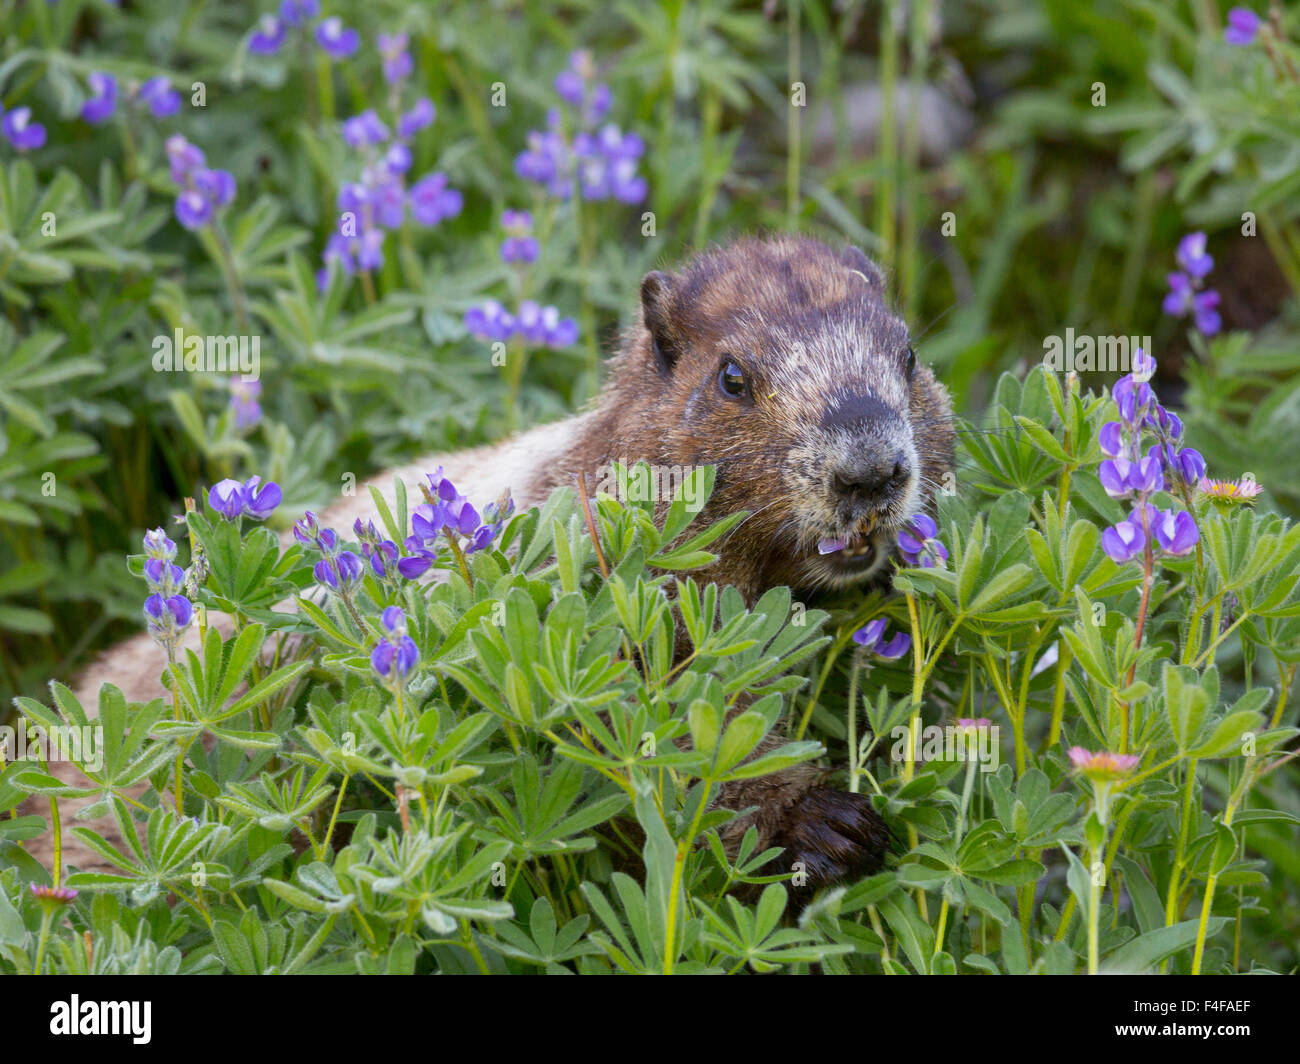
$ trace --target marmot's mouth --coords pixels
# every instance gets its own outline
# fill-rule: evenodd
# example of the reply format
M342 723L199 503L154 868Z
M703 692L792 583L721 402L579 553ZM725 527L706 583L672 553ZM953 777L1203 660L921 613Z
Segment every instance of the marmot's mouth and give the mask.
M825 537L818 541L817 552L824 563L845 574L874 569L878 564L887 538L883 529L878 528L878 518L873 515L859 521L849 533Z

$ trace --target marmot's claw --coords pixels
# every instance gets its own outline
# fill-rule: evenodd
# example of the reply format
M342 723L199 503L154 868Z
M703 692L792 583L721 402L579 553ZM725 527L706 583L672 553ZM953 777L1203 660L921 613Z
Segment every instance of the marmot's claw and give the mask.
M810 893L815 889L841 880L869 875L880 870L889 847L890 832L866 796L825 788L813 788L802 795L786 812L783 824L771 842L785 849L775 863L783 870L796 873L791 886L796 893Z

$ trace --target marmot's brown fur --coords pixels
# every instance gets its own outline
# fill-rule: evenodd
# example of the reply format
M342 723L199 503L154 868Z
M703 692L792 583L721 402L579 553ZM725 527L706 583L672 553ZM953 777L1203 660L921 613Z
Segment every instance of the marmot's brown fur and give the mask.
M913 515L931 507L934 491L953 468L954 433L948 395L929 369L916 364L904 324L886 305L884 277L856 247L838 252L811 238L742 240L700 255L675 274L652 272L642 281L640 314L610 365L607 382L591 411L491 447L430 458L373 481L390 498L394 476L414 485L439 464L464 493L480 505L510 486L520 506L534 505L582 471L590 489L616 460L670 467L717 466L716 486L695 527L742 509L751 515L722 540L719 560L694 578L735 586L750 603L773 585L812 592L880 579L899 530ZM751 823L759 827L760 846L784 846L783 866L805 870L809 887L880 868L888 832L866 798L821 787L822 772L805 764L780 774L725 786L717 801L728 808L759 808L728 827L731 842ZM164 658L143 635L112 651L84 676L77 692L90 713L101 681L114 682L134 701L155 697ZM371 516L368 490L324 511L321 522L347 532L356 516ZM67 860L87 870L100 865L94 854L70 851Z

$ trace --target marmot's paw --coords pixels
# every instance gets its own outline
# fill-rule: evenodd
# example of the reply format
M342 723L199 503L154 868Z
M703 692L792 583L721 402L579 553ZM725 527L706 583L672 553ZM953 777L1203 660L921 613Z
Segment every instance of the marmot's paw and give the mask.
M782 870L796 873L792 886L796 893L810 893L815 889L845 879L870 875L880 870L889 847L890 831L866 796L825 788L813 788L802 795L787 811L779 830L774 835L770 844L783 847L785 852L774 862Z

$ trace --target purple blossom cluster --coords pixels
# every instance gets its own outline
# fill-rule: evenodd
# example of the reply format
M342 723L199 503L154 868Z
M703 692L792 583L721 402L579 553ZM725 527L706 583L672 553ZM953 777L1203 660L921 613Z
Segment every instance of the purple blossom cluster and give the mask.
M134 105L146 107L156 119L164 119L177 113L181 106L181 97L166 77L154 77L140 84L130 83L123 98L117 79L110 74L103 72L92 72L87 79L90 95L81 108L81 118L91 124L100 124L112 117L116 112L119 99L124 98L128 106Z
M562 316L555 306L541 304L533 300L521 300L513 313L495 299L488 299L469 308L464 315L464 324L471 334L483 340L505 342L517 337L532 345L559 349L574 344L579 340L579 327L574 319ZM517 293L523 290L523 278L529 265L536 261L540 253L539 241L532 234L533 218L529 211L506 209L502 216L502 226L506 235L500 247L501 260L516 271L514 288Z
M465 326L472 335L487 341L508 341L517 335L530 344L554 348L562 348L576 343L579 338L579 329L575 319L561 316L556 307L527 300L521 302L516 313L512 313L496 300L489 299L469 309L464 316Z
M173 562L176 554L176 545L160 527L147 533L144 537L145 561L144 576L150 592L143 605L147 629L152 638L167 650L169 655L173 654L180 638L188 628L193 618L193 604L182 592L185 585L185 572Z
M1099 465L1098 478L1107 495L1133 504L1130 516L1102 532L1103 550L1120 565L1142 556L1149 563L1158 554L1177 556L1188 554L1199 540L1199 531L1190 512L1159 510L1148 501L1156 493L1166 490L1167 479L1189 487L1198 484L1205 472L1205 460L1195 449L1179 447L1183 429L1180 418L1160 405L1149 382L1155 370L1155 359L1139 350L1135 355L1133 371L1114 385L1113 394L1121 419L1104 424L1098 440L1106 459ZM1143 452L1144 434L1150 431L1157 441Z
M898 536L898 547L904 561L909 567L934 568L943 568L948 556L948 549L937 536L937 525L933 518L925 514L917 514Z
M213 510L226 521L234 522L246 517L258 521L266 521L282 501L282 491L276 482L268 482L263 485L260 476L253 476L242 482L229 478L223 479L209 489L208 501Z
M1229 10L1227 17L1227 25L1224 31L1224 39L1227 44L1238 46L1248 46L1255 42L1262 23L1260 17L1251 9L1243 7L1235 7Z
M371 652L371 664L377 675L390 687L399 688L403 687L419 660L419 649L408 633L404 613L400 607L390 606L383 611L380 620L384 635Z
M411 139L434 121L437 112L431 100L421 97L406 111L400 110L401 84L413 69L406 35L378 36L385 78L390 84L390 104L395 117L393 131L372 108L342 122L342 139L363 157L360 180L344 183L338 192L339 225L329 238L323 256L325 265L318 275L318 286L327 285L329 263L337 262L346 275L382 268L386 232L402 227L408 214L417 224L430 228L458 215L463 207L463 193L450 186L447 174L431 171L406 189L406 175L412 164Z
M877 618L852 634L852 641L878 657L887 660L898 659L907 653L912 645L909 633L899 632L890 637L886 635L887 618Z
M236 181L230 171L206 168L204 152L180 134L174 134L165 141L165 148L170 164L172 177L180 189L175 205L175 215L180 224L189 230L199 230L212 222L218 210L228 205L234 198L236 191Z
M313 26L312 22L322 14L319 0L282 0L278 14L264 14L249 37L247 46L250 53L261 55L277 54L287 41L291 30L311 35L324 53L332 60L343 60L355 54L360 46L360 36L357 30L347 27L338 16L322 16Z
M259 380L245 381L237 377L230 381L230 392L229 409L233 415L236 430L242 432L250 431L261 421L262 411L259 400L262 388Z
M1175 317L1191 317L1198 331L1207 336L1216 335L1221 328L1222 320L1217 308L1221 297L1215 289L1203 289L1205 278L1213 267L1213 259L1206 251L1206 236L1202 231L1186 235L1179 243L1176 259L1180 269L1167 275L1170 290L1164 298L1162 308L1165 314Z
M359 517L354 524L354 531L361 545L364 558L376 577L382 581L392 581L395 576L405 579L414 579L424 574L437 560L438 554L417 536L409 536L403 541L404 552L391 540L384 538L372 520L363 523Z
M321 553L322 557L313 567L313 574L318 583L328 591L345 595L360 581L364 573L362 560L354 551L339 550L339 540L336 532L332 529L321 527L315 514L308 510L301 519L293 525L293 535L298 542Z
M385 537L373 521L356 520L353 527L362 554L339 549L339 540L335 530L321 527L315 514L309 511L294 525L293 534L299 543L322 554L313 571L317 580L326 589L338 592L347 590L360 581L367 566L379 581L392 585L399 579L414 580L424 575L440 558L436 546L440 537L455 536L457 547L468 554L488 548L497 538L506 519L514 512L514 502L508 498L485 507L482 516L439 469L429 475L428 501L414 508L411 519L411 532L400 545Z
M536 237L532 235L533 218L530 212L523 210L507 210L502 213L502 226L507 234L500 247L500 256L503 262L509 265L521 267L531 264L536 261L540 253L540 246Z
M47 131L42 124L33 120L31 108L26 106L12 109L6 112L0 105L0 131L16 151L22 152L34 150L43 146L47 138Z
M595 80L595 66L589 51L575 51L570 58L570 66L555 78L554 89L569 109L570 123L558 107L548 111L546 130L529 132L527 149L516 157L516 173L526 180L543 185L551 196L566 200L576 192L587 200L615 200L628 204L641 203L647 195L647 180L638 173L639 161L645 150L644 140L634 133L625 134L612 122L599 126L610 110L612 98L608 85ZM574 131L570 138L567 128L571 123Z
M514 513L515 502L507 496L486 506L481 515L468 500L443 473L443 468L439 467L427 476L429 487L426 491L428 501L416 507L411 520L413 535L406 540L409 549L414 541L426 546L436 541L439 535L449 532L458 537L464 537L463 549L468 554L488 548L497 538L506 519Z

